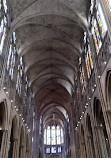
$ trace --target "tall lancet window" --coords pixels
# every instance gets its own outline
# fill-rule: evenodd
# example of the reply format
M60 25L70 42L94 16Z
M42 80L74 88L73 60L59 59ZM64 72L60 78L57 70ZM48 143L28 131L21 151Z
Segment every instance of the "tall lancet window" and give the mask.
M22 84L23 70L23 60L21 56L20 59L18 67L17 81L16 84L16 89L19 95L21 95L22 89Z
M94 7L95 3L95 0L91 0L91 4L90 9L91 15L93 12Z
M80 76L80 80L82 91L83 94L86 88L86 83L85 78L84 69L82 64L82 60L80 56L79 61L79 68Z
M105 35L107 31L107 26L103 12L100 4L98 0L97 2L97 19L99 26L100 33L102 38L104 38Z
M61 144L61 135L60 126L57 126L57 144Z
M24 103L26 107L26 105L27 94L28 86L28 77L26 75L25 79L25 83L24 96Z
M97 24L96 20L93 19L93 25L92 32L94 41L97 54L98 56L99 52L99 51L102 45L102 43L100 35Z
M110 11L111 11L111 0L106 0L106 2Z
M89 79L91 75L93 70L93 64L91 51L88 37L87 38L87 34L88 33L84 32L84 48L85 56L86 68L88 77Z
M10 42L9 50L8 54L7 67L7 71L9 71L9 75L11 78L12 79L13 79L15 64L15 60L17 51L16 48L16 37L15 32L13 32Z
M2 52L5 40L6 36L7 25L8 21L7 19L8 15L8 11L7 7L8 9L7 5L7 1L5 0L0 0L0 54L2 54Z
M56 144L56 127L53 125L51 128L51 144L54 145Z
M102 8L98 0L97 0L93 2L91 0L91 3L94 3L93 8L91 7L90 11L92 9L91 15L92 19L91 20L92 28L92 32L95 46L97 54L98 55L103 42L105 36L107 31L107 26L104 15ZM92 7L92 4L91 5Z

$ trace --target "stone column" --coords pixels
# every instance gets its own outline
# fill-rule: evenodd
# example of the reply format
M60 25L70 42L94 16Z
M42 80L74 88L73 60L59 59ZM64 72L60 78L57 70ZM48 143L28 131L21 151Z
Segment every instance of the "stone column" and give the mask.
M0 155L1 158L5 155L7 147L6 149L7 145L8 139L8 132L9 131L5 130L3 132L2 142L1 147L1 157Z
M74 119L73 108L74 104L72 103L71 104L72 109L71 112L70 127L70 138L71 152L71 158L75 158L76 153L75 152L75 144L74 131Z
M87 158L86 149L85 144L86 143L82 142L80 144L80 158Z
M14 140L13 153L13 158L17 158L17 154L18 146L18 139L16 137Z
M35 126L34 133L33 138L34 136L33 143L33 158L39 158L39 116L37 117L35 117L34 122Z
M89 135L87 136L88 142L88 144L87 144L89 151L90 158L95 158L93 152L94 152L92 146L92 142L91 137L93 137Z
M30 158L30 150L26 150L26 158Z
M95 157L97 158L101 158L102 157L101 152L99 138L98 137L97 124L92 111L91 111L90 115L91 121L92 130L93 138L95 153Z
M97 128L98 132L98 135L100 143L101 150L102 154L102 158L109 158L107 152L106 145L104 137L104 135L102 127L97 126L99 127Z

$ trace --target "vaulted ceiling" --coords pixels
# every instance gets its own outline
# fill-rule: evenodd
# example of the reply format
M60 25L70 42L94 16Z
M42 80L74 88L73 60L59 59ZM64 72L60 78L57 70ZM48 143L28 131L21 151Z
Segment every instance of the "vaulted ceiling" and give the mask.
M62 120L64 117L63 111L61 112L58 106L64 107L70 116L71 107L70 105L74 83L74 75L76 75L78 71L78 58L82 52L83 34L84 31L87 30L88 25L87 22L87 16L89 9L90 0L9 0L10 10L12 18L12 31L16 32L17 39L17 43L19 50L19 56L23 56L25 68L24 72L28 77L29 85L33 92L35 99L35 111L40 112L43 116L45 120L51 121L53 117L54 112L57 119L61 118Z

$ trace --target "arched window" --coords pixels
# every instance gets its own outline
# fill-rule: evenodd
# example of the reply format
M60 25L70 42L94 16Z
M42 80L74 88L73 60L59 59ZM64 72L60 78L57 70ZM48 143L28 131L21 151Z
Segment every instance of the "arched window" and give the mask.
M15 32L13 32L12 37L10 41L9 51L7 63L7 70L9 73L9 77L10 75L11 79L13 79L15 64L15 60L17 51L16 50L16 37Z
M61 133L60 128L61 127L57 126L57 144L61 144L61 140L60 135L62 138Z
M103 39L107 31L107 26L103 12L100 4L98 0L97 1L97 21L99 25L99 26L100 33L102 37Z
M18 67L17 81L16 84L16 89L19 95L21 95L22 88L22 84L23 70L23 60L21 56L20 59Z
M56 129L54 125L51 127L51 144L54 145L56 144Z
M109 10L111 11L111 0L106 0Z
M47 126L47 127L44 131L44 144L49 145L59 145L64 143L64 141L63 130L61 126L57 125L58 126L52 125L51 126Z
M91 120L89 115L87 115L87 120L86 118L87 126L87 135L88 139L87 143L90 144L90 150L89 148L90 151L88 152L91 152L93 156L93 158L97 157L95 155L94 139L93 134L93 130L91 124Z
M4 42L6 37L7 23L8 19L7 21L8 12L7 1L5 0L0 0L0 54L2 54L3 46L4 46Z
M85 56L86 68L88 77L89 79L92 73L93 68L93 64L91 52L89 41L88 36L87 38L87 34L88 33L84 32L84 48Z
M93 19L93 23L92 32L95 46L97 54L98 56L99 52L99 51L102 45L102 43L100 35L97 24L97 21Z
M91 14L91 19L92 33L93 37L96 50L98 56L99 52L99 51L102 45L102 43L107 31L107 26L103 12L100 4L98 0L94 1L92 0L91 3L91 8L90 6Z
M86 83L85 78L84 69L82 65L82 61L80 60L82 60L80 56L79 61L79 67L80 77L80 81L82 89L82 93L85 91L86 87Z
M28 83L28 77L26 75L25 79L25 83L24 94L24 105L26 106L27 95L28 85L29 81Z
M93 12L94 7L95 3L95 0L91 0L91 4L90 9L91 15Z

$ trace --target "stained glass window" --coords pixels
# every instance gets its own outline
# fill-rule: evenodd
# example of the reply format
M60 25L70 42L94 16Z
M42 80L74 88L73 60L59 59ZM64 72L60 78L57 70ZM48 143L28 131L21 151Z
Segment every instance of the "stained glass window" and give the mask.
M63 130L60 126L56 126L55 125L51 126L48 126L44 131L44 145L46 142L46 145L55 145L62 144L64 141Z
M99 52L99 51L102 45L102 42L106 34L107 30L107 26L103 12L100 4L98 0L96 1L96 5L95 7L97 8L94 10L93 11L92 9L91 15L92 19L91 17L91 22L92 26L90 27L92 27L92 31L94 42L97 54L98 56ZM96 14L95 16L95 12L94 11L96 10ZM91 0L92 6L93 4Z
M56 153L56 147L55 146L51 148L51 153L54 154Z
M25 84L24 97L24 103L26 107L27 94L28 86L28 77L26 75L25 80Z
M12 37L10 41L9 51L8 55L7 66L7 71L9 71L9 75L11 78L12 80L13 78L15 65L16 51L16 47L15 43L16 45L15 41L16 43L15 37L16 39L15 32L13 32Z
M50 145L51 140L50 142L51 135L49 134L51 134L50 127L51 126L48 126L47 131L47 145Z
M85 91L86 87L85 76L83 67L81 61L81 56L79 59L79 63L80 77L80 81L82 89L82 93Z
M0 54L1 54L3 49L4 43L6 36L7 22L7 14L8 16L7 9L7 4L6 0L0 0L0 18L1 16L0 21Z
M93 66L92 56L91 53L90 46L88 44L88 50L85 57L86 62L86 66L88 77L89 79L90 77L92 72Z
M58 153L61 153L62 150L61 147L58 147Z
M91 51L89 43L89 40L87 36L86 32L84 32L84 48L85 56L86 68L88 77L89 79L92 73L93 67L93 63L92 58Z
M51 135L51 139L52 145L55 145L56 143L56 133L55 126L52 126Z
M25 82L25 89L27 93L28 85L28 77L26 75Z
M99 54L99 51L102 45L102 43L100 35L97 24L96 20L92 21L94 22L93 29L92 27L92 32L93 36L96 49L97 55Z
M110 10L111 12L111 0L106 0L107 3Z
M22 86L22 82L23 70L23 60L21 56L20 58L20 62L18 66L18 72L17 76L16 89L19 95L21 95Z
M44 131L44 144L46 144L46 128Z
M91 8L90 6L91 15L93 12L94 6L95 2L94 4L95 0L91 0Z
M49 154L50 152L50 148L46 148L46 153Z
M61 139L60 141L61 137L61 132L60 134L61 130L60 132L60 128L61 127L57 126L57 144L61 144Z
M105 35L107 30L107 26L103 12L101 6L99 2L97 0L97 20L99 25L100 31L102 37L103 39Z
M3 5L5 13L7 13L7 1L5 0L3 0Z
M62 144L64 140L63 137L63 129L61 127L61 142Z

